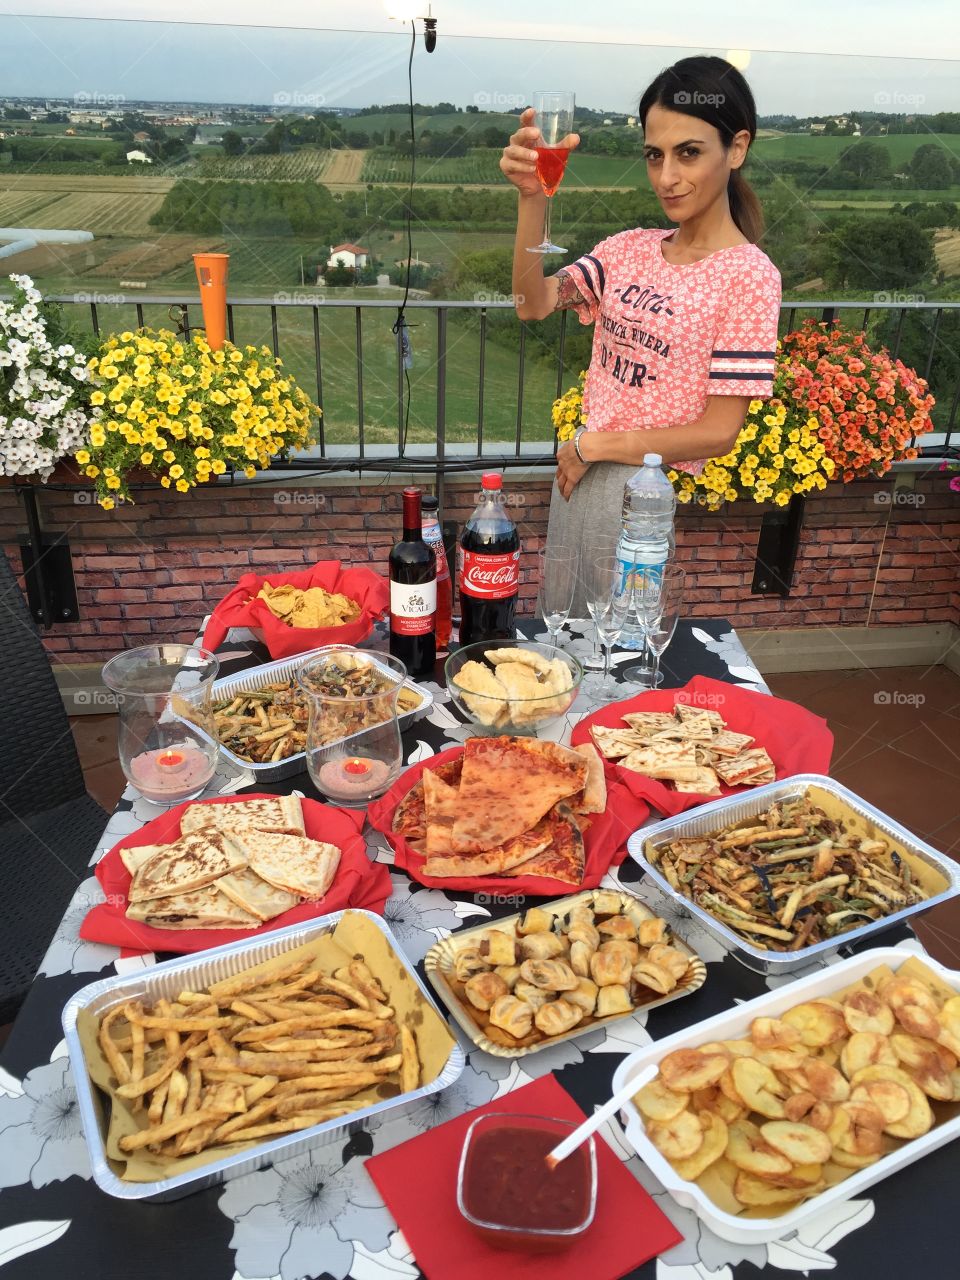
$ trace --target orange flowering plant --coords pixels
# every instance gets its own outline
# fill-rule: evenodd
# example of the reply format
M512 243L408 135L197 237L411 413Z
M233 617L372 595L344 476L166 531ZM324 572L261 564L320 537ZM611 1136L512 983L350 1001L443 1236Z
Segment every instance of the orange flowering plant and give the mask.
M782 340L783 355L792 362L792 397L820 422L818 434L843 481L886 475L894 461L913 459L919 455L911 440L932 430L931 411L935 402L926 381L883 348L875 351L868 346L865 334L810 319Z

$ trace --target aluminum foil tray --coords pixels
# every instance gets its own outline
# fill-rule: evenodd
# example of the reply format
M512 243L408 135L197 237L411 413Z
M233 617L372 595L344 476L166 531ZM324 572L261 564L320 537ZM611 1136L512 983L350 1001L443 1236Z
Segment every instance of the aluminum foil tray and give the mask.
M296 671L308 661L325 651L321 648L258 666L214 681L212 688L214 701L263 688L268 684L295 678ZM298 752L275 763L252 763L244 760L221 744L220 751L224 758L238 768L249 770L259 782L274 782L303 772L306 768L306 752ZM417 693L421 700L420 705L397 717L401 730L428 713L434 702L432 693L411 680L405 680L404 685ZM391 672L384 666L384 674L390 676ZM376 662L376 655L371 653L371 658Z
M158 1182L129 1182L117 1175L105 1151L107 1119L103 1093L89 1076L77 1028L78 1011L85 1010L97 1016L128 1000L151 1001L174 996L185 987L202 987L269 960L332 931L346 911L339 911L317 919L187 957L177 958L127 976L104 979L83 988L72 997L63 1010L62 1019L93 1177L100 1189L121 1200L158 1202L177 1199L263 1167L277 1159L291 1157L313 1147L345 1141L348 1134L361 1127L364 1119L389 1112L398 1116L416 1107L422 1099L452 1085L464 1069L466 1059L462 1048L455 1043L439 1077L414 1091L370 1105L344 1117L332 1119L309 1130L295 1131ZM387 923L374 913L350 909L368 919L382 933L425 1000L436 1010L435 1001L400 949Z
M855 943L873 939L878 934L935 905L960 894L960 865L931 847L881 811L833 779L818 774L801 774L703 805L692 811L636 831L628 840L628 852L663 893L677 903L733 951L734 957L751 969L761 973L788 974ZM756 947L701 907L672 888L656 864L655 853L677 838L703 836L724 826L739 824L781 801L792 801L802 798L811 786L828 793L857 817L868 822L908 854L937 872L944 879L944 891L919 903L828 940L790 952L777 952Z

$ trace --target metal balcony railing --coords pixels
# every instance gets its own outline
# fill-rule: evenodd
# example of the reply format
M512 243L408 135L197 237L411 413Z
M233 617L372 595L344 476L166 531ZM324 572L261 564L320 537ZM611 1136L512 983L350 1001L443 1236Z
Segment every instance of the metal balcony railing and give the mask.
M300 327L297 375L300 384L324 410L325 384L350 380L355 422L336 421L325 409L316 446L275 467L288 472L403 469L436 471L437 477L485 464L509 467L549 464L555 451L548 400L537 414L538 429L532 434L524 425L529 340L538 340L537 327L516 320L515 424L510 439L503 439L502 417L497 440L490 437L488 369L491 348L490 317L514 310L511 301L410 300L406 305L410 323L421 330L431 314L435 340L427 369L435 402L435 429L432 443L407 441L405 430L409 409L400 333L396 334L396 367L387 374L395 383L384 402L385 378L378 374L379 404L390 403L389 415L381 409L376 425L364 403L371 374L364 346L365 322L390 324L399 304L392 300L329 299L304 288L290 295L278 294L271 298L233 298L228 305L228 337L237 342L240 327L256 322L255 341L267 344L290 365L280 335L288 326L288 308L309 312L309 323ZM960 302L871 302L789 300L782 303L780 333L788 333L808 316L862 326L885 313L895 316L884 337L893 357L899 357L910 325L910 356L918 372L927 379L937 400L936 431L917 441L924 459L960 456ZM67 309L80 308L94 333L167 323L176 315L189 332L192 322L201 323L198 296L95 294L77 293L50 297ZM450 326L466 311L475 318L477 345L475 411L472 416L473 439L451 439L448 419ZM557 375L548 385L559 397L580 371L566 357L569 312L563 311L548 353ZM336 345L326 333L332 313L353 310L353 325L340 321ZM394 440L384 439L385 423L388 417L396 422ZM418 364L423 372L423 335L417 334ZM145 308L166 308L161 319L146 316ZM343 333L349 330L353 340L345 347ZM945 367L948 375L938 378L936 371Z

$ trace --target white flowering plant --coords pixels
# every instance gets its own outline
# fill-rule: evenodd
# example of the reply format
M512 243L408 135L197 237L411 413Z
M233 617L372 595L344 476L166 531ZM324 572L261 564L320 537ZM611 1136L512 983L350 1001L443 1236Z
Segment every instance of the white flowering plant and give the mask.
M88 352L82 349L84 343L66 327L58 308L45 302L29 276L14 274L8 276L14 287L12 300L0 299L0 474L11 476L37 476L46 481L59 461L72 456L89 440L89 387Z

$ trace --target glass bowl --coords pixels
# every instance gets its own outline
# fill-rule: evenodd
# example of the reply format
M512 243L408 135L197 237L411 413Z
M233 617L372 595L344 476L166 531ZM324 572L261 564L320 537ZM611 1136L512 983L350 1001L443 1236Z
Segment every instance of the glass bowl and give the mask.
M476 727L479 734L532 734L561 718L575 701L583 678L583 669L577 660L556 646L527 640L480 641L458 649L447 659L444 668L446 686L455 705ZM541 673L530 670L540 682L551 679L546 664L553 664L554 678L561 673L555 664L564 663L569 674L570 687L558 692L545 684L543 693L538 695L473 691L458 684L458 676L467 663L479 663L494 678L497 666L484 658L486 651L512 649L535 655L540 661Z
M466 1134L458 1172L457 1203L461 1215L486 1242L500 1248L539 1251L563 1249L584 1235L594 1220L597 1200L597 1165L595 1141L592 1137L551 1171L545 1163L546 1155L578 1126L569 1121L545 1116L490 1112L475 1119Z

